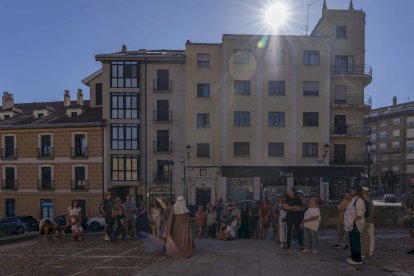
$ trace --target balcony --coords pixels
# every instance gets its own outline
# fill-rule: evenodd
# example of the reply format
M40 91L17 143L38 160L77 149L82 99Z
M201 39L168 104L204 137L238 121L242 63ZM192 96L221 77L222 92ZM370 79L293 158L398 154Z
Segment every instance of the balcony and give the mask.
M331 95L330 99L330 103L332 106L345 107L349 107L354 106L358 107L371 108L372 106L372 100L371 96L365 96L361 94L346 94L336 93L332 92Z
M353 154L355 155L349 154L336 154L338 155L332 154L334 155L330 155L330 165L366 165L368 161L367 156L368 155L362 154Z
M17 180L10 180L2 179L1 182L1 188L2 190L15 191L17 190Z
M54 148L50 147L44 147L42 148L38 148L37 151L37 158L40 159L53 159L54 157Z
M38 190L41 190L50 191L54 190L54 181L52 180L38 180Z
M366 85L370 83L372 80L372 68L370 65L364 64L355 64L351 65L341 64L331 64L330 72L332 76L351 76L362 77L367 80L366 81Z
M88 157L88 147L82 147L84 148L78 147L71 147L71 158L74 159L87 159Z
M369 133L369 128L363 125L349 124L343 125L338 124L334 125L330 125L330 135L333 136L349 136L358 137L365 136Z
M2 148L1 151L1 159L4 160L16 160L17 158L17 149L15 148L13 149L9 148L5 148L7 149Z
M161 183L168 183L170 180L168 176L168 171L163 172L159 172L155 171L153 173L153 178L154 182Z
M153 119L154 123L171 123L173 119L172 118L172 111L169 111L168 113L160 112L156 111L158 110L154 110L153 113Z
M153 79L153 91L156 92L164 93L168 93L172 92L172 81L171 79L167 80L159 79Z
M88 180L73 180L72 178L71 183L71 190L74 191L88 191Z
M158 153L171 153L172 151L172 146L173 142L172 141L166 142L157 141L153 141L153 152Z

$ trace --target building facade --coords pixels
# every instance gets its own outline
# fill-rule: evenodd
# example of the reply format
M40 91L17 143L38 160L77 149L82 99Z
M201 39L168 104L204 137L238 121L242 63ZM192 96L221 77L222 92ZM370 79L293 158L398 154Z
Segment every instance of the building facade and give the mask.
M102 144L103 130L101 115L101 108L93 108L89 106L89 101L83 101L83 93L79 89L76 101L71 101L69 91L65 91L64 101L56 102L29 103L15 104L12 94L5 92L2 98L2 107L0 115L1 156L0 160L1 172L0 212L3 216L30 215L36 218L51 217L66 214L67 208L75 198L82 207L84 216L93 216L97 214L103 191L103 148Z
M414 101L398 104L395 96L392 105L374 109L365 117L365 121L370 130L371 155L370 174L371 181L374 193L380 195L387 193L394 193L398 195L406 192L407 187L414 184Z

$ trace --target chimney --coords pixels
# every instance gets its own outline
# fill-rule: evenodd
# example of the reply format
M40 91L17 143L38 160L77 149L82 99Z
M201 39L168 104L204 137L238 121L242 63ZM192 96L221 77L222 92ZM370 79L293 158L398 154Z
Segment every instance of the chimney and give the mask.
M2 110L6 110L9 109L14 108L14 103L13 94L6 92L4 92L2 98Z
M123 43L121 50L121 52L127 52L127 46L124 44Z
M71 104L70 94L69 90L65 90L64 93L64 107L69 107Z
M393 106L397 105L397 97L395 96L393 96Z
M84 103L83 98L83 94L82 89L78 89L77 96L77 104L83 106Z

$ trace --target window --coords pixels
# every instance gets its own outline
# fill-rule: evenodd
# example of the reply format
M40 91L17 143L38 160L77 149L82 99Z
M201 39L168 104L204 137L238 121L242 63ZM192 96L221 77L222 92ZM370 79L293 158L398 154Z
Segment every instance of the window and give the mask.
M86 158L87 156L87 149L86 134L74 134L73 137L74 145L73 143L72 153L72 157L82 157Z
M414 141L408 141L407 140L406 145L407 150L414 150Z
M39 157L42 158L51 158L53 155L52 140L52 136L50 135L40 135L40 140Z
M353 74L354 66L354 61L353 56L345 56L337 55L339 56L335 56L335 74Z
M250 126L250 112L246 111L235 111L234 114L234 126Z
M337 25L336 28L336 38L347 38L347 26L345 25Z
M139 129L138 124L111 124L111 149L116 150L139 150Z
M303 96L318 96L319 94L319 81L304 81L303 84Z
M208 83L198 83L197 86L197 97L204 98L206 98L210 97L210 84Z
M157 130L157 134L156 149L157 152L171 152L172 148L172 145L170 141L169 140L169 130Z
M269 81L269 88L268 86L269 91L268 92L269 96L284 96L285 94L285 81Z
M318 144L316 143L303 143L302 149L303 153L303 157L318 157Z
M380 139L385 139L387 136L387 132L386 131L382 131L378 134L380 134Z
M169 176L168 165L169 160L157 160L157 169L155 177L155 181L164 182L162 181L167 181L169 180Z
M96 83L95 86L95 104L98 105L102 105L102 83Z
M119 61L117 62L111 62L111 87L138 87L138 63L136 62L129 62Z
M234 49L234 64L249 64L250 62L250 56L251 54L249 49Z
M168 91L172 88L170 88L169 71L168 69L158 69L157 71L157 75L156 86L155 90L163 90Z
M41 218L52 218L56 215L54 213L54 209L53 200L51 199L42 199L40 200L41 212Z
M388 155L387 154L383 154L382 156L381 154L381 161L385 162L389 160Z
M303 126L318 126L319 123L318 116L319 115L318 112L303 112Z
M111 176L111 180L116 181L134 181L139 180L138 167L138 155L112 155L111 158L112 162L111 171L112 171Z
M199 171L199 175L202 176L207 176L207 169L200 169Z
M400 125L400 118L394 118L393 121L393 125Z
M157 100L157 106L156 117L156 121L161 122L167 122L172 120L171 115L170 117L169 102L168 100Z
M15 136L9 135L5 136L3 136L3 141L2 158L16 158L15 140Z
M233 147L234 145L234 156L249 156L250 154L250 143L248 142L234 142Z
M393 136L396 137L400 136L400 130L393 130Z
M208 143L197 143L197 157L210 157L210 144Z
M72 189L75 190L87 190L86 168L85 166L84 166L75 166L74 169L74 177L72 185Z
M285 126L285 112L269 112L268 116L268 125L271 126Z
M399 141L395 141L393 142L392 143L392 147L395 149L400 147L400 145Z
M139 104L139 95L136 93L111 93L111 119L135 119L139 118L139 114L138 110Z
M2 186L3 189L15 189L17 188L16 177L16 168L14 167L4 167L4 180L1 181L3 181Z
M387 125L387 121L385 120L381 121L380 122L380 127L386 127Z
M347 86L345 85L335 85L334 88L334 104L347 104Z
M393 154L392 157L393 155L393 160L399 160L400 158L400 154Z
M40 174L39 189L44 190L52 190L53 188L52 169L52 167L48 166L44 166L40 168Z
M197 67L200 68L206 68L210 67L210 54L208 53L197 53Z
M284 155L284 143L280 143L273 142L269 143L268 144L268 156L271 157L283 157Z
M414 117L407 117L406 122L408 126L414 126Z
M305 50L303 54L303 64L306 65L320 65L320 56L319 51L307 50Z
M16 208L15 199L7 198L5 200L5 217L12 217L16 215Z
M210 127L210 114L208 113L197 113L197 128L206 128Z
M386 143L380 143L380 148L381 150L385 150L387 148Z
M234 94L237 95L250 95L250 80L234 80Z

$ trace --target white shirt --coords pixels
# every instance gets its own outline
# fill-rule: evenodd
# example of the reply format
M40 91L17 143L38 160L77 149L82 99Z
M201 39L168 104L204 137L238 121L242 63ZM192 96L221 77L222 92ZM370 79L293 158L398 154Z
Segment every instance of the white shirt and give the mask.
M311 221L305 222L304 225L305 228L308 228L314 231L318 231L321 219L321 215L320 210L319 208L308 208L305 213L304 216L304 218L305 220L315 216L319 216L318 218Z
M364 216L365 212L365 203L362 197L353 197L349 205L348 205L344 215L344 230L349 232L353 230L353 225L354 221L357 216L362 217L357 221L355 222L358 232L362 232L363 229L365 224L365 220Z
M234 230L232 226L228 225L227 224L226 232L231 236L234 238L236 237L235 231Z

